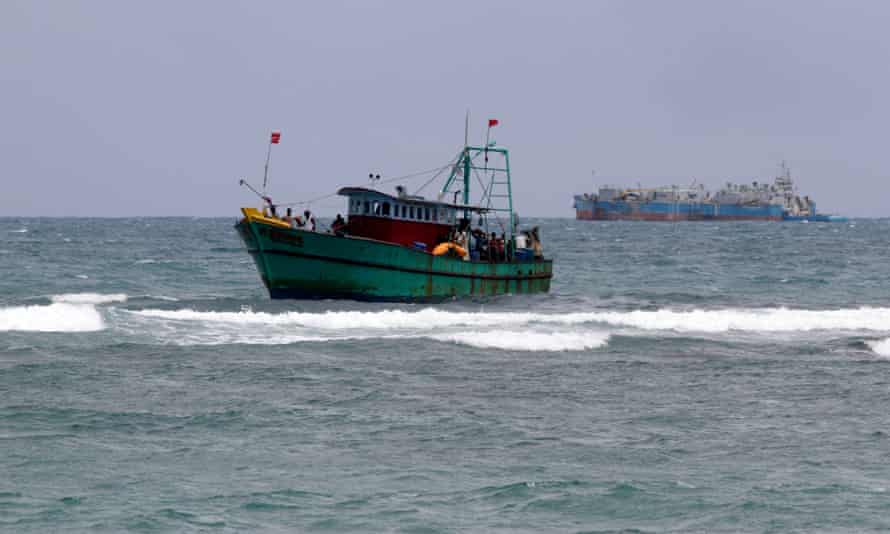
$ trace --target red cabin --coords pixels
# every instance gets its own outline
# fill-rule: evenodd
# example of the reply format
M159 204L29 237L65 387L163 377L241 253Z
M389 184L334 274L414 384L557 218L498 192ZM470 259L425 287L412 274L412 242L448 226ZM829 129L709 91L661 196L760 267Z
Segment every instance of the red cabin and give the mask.
M421 197L404 195L393 196L375 190L357 187L347 187L339 189L338 194L348 197L348 234L408 246L423 243L429 251L438 244L448 240L449 235L457 220L458 206L425 199Z

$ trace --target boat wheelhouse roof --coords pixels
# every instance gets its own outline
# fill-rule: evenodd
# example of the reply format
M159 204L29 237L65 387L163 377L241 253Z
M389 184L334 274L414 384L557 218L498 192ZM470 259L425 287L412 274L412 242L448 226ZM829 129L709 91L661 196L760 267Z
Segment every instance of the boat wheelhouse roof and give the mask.
M422 197L408 195L404 196L396 196L373 189L361 187L343 187L337 191L337 194L343 196L366 195L383 197L394 202L410 203L420 205L443 207L459 210L464 210L479 213L484 213L490 210L485 208L474 206L457 204L426 199Z

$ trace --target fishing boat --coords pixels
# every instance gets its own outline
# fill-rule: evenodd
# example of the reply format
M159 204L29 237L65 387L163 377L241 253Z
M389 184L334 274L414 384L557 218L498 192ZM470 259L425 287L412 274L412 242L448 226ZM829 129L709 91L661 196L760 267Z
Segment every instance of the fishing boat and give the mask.
M302 227L273 215L277 211L268 196L261 194L263 208L242 207L243 217L235 225L272 299L349 299L379 301L433 301L459 297L548 292L552 276L552 260L544 258L538 228L521 231L513 207L508 149L486 142L485 146L471 146L467 143L442 171L449 170L447 181L433 200L409 193L399 185L392 194L379 190L376 185L345 187L336 192L346 198L348 218L327 230ZM474 181L482 185L477 201L471 203L471 187Z

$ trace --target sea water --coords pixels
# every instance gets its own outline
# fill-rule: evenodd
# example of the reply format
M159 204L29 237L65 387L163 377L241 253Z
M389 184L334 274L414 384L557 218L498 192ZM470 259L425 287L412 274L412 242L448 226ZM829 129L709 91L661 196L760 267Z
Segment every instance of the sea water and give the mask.
M845 224L584 222L565 219L534 220L555 263L551 294L458 300L432 305L371 304L346 301L270 301L229 219L0 219L0 532L182 532L303 531L410 532L854 532L890 530L890 221L856 220Z

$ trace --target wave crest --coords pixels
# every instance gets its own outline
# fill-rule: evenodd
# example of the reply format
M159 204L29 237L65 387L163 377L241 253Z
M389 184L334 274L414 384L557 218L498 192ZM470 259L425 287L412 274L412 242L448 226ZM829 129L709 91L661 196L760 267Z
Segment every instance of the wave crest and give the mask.
M784 308L705 310L679 311L667 310L620 312L607 312L584 314L570 314L565 320L588 320L616 326L623 326L647 330L670 330L682 332L692 332L715 333L731 331L768 332L805 332L817 330L852 331L864 330L877 331L890 331L890 308L863 308L853 309L817 310L800 310Z
M127 294L69 293L50 296L52 303L48 305L31 305L0 308L0 331L63 332L92 332L104 330L106 326L105 319L95 306L115 302L123 302L127 300Z
M16 306L12 307L0 308L0 331L65 332L88 332L99 331L105 329L105 323L99 311L93 306L59 302L47 305Z
M603 347L607 344L610 336L606 333L596 332L553 332L549 333L537 332L503 331L474 331L426 336L434 340L451 342L486 349L491 348L505 350L545 352L572 351L578 351Z
M885 357L890 357L890 338L881 340L867 341L867 344L877 355Z
M821 330L852 330L890 331L890 308L870 308L823 310L799 310L783 308L704 310L677 311L668 309L651 311L643 310L624 312L588 312L561 314L549 314L518 312L451 312L427 308L418 311L386 310L371 312L347 311L316 313L292 312L276 313L246 311L234 312L195 311L191 309L171 310L148 309L132 312L143 316L175 320L238 324L292 325L323 330L410 329L426 329L432 326L444 328L462 326L484 327L519 326L536 323L543 324L572 325L594 323L648 330L666 330L709 333L733 331L774 332L787 332Z

